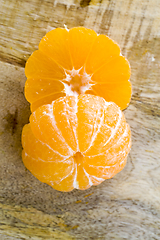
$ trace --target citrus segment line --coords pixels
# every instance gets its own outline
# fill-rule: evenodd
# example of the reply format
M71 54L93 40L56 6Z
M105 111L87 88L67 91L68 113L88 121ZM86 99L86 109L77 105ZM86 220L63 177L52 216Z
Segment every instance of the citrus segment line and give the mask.
M33 157L26 152L25 151L25 156L27 156L31 158L35 161L41 161L47 163L54 163L67 162L65 161L71 157L68 157L64 159L57 161L59 160L54 161L56 160L50 161L46 160L48 161L46 161L41 158L37 157L37 159Z
M78 119L77 115L78 109L78 102L79 100L77 95L75 98L75 108L74 108L76 119L77 126L75 130L74 128L75 133L75 137L77 145L77 152L81 151L79 149L79 145L77 132L78 124Z
M89 181L89 185L92 186L93 184L90 178L90 176L83 167L84 172L87 177Z
M52 102L52 107L49 107L50 113L51 111L51 116L50 116L52 119L52 125L56 128L57 132L60 137L61 141L62 139L62 142L66 143L64 144L67 145L67 149L68 148L71 155L75 154L74 153L74 152L68 144L65 139L61 131L57 126L55 118L53 114L53 109L55 102L56 101Z
M96 132L94 133L93 133L90 146L89 146L87 150L83 152L84 154L88 152L92 146L97 136L100 131L102 125L104 121L104 113L108 106L112 104L111 102L107 103L108 102L105 102L103 112L103 114L100 118L100 123L98 124L98 128ZM109 128L111 127L107 125L108 129ZM97 119L97 118L100 116L97 116L96 121ZM96 122L95 123L96 125Z
M112 131L111 135L104 145L103 147L105 147L115 135L118 128L120 126L120 122L122 118L122 114L120 110L119 111L119 118L117 122L116 126Z
M77 163L75 163L75 168L76 170L73 182L73 187L77 189L79 189L79 185L77 181Z
M120 137L115 144L114 144L106 150L98 154L94 155L90 155L89 158L92 158L103 155L109 152L110 149L115 147L117 144L123 140L125 136L128 136L127 132L128 134L130 130L130 129L127 123L126 126L126 127L123 133L122 132L122 136L121 134ZM131 140L128 145L128 148L130 148L130 146Z
M71 172L69 174L63 178L60 179L62 180L56 181L52 181L58 184L62 182L64 180L71 175L72 175L73 171L74 173L75 166L73 165Z

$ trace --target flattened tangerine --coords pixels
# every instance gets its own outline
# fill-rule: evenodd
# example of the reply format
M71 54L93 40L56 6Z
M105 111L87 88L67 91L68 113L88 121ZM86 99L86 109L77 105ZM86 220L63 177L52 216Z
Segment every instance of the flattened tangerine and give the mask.
M66 29L58 28L47 33L42 39L39 45L39 50L36 51L31 55L26 64L25 73L28 79L25 86L25 94L26 98L31 104L31 110L32 112L40 106L44 104L49 104L58 97L88 93L103 97L107 101L113 101L123 110L128 106L131 96L131 84L129 80L131 72L129 63L125 57L121 56L118 44L103 34L97 35L95 31L82 27L76 27L67 31Z

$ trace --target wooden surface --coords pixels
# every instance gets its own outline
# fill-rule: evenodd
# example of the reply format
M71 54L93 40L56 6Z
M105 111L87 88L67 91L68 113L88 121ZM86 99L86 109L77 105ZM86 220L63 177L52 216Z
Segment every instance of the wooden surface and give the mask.
M102 1L94 0L90 1L86 0L55 1L51 0L0 0L0 97L1 101L0 112L0 240L29 239L37 240L42 239L128 239L160 239L160 4L159 0L110 0ZM115 177L85 191L75 190L69 193L61 193L42 183L33 177L29 171L25 169L21 159L21 132L23 125L27 123L30 112L28 104L23 95L23 89L25 81L24 68L25 62L28 57L37 47L40 40L45 33L54 28L64 26L65 23L68 28L81 25L94 29L99 33L107 34L119 43L123 54L128 57L132 70L131 80L133 87L133 92L131 104L124 112L132 131L132 149L125 169Z

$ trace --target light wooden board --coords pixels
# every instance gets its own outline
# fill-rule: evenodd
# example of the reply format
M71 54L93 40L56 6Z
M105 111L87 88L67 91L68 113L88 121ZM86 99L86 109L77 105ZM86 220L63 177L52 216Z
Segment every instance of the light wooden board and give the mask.
M49 1L31 0L26 1L18 0L0 0L0 97L1 101L0 112L0 239L4 240L27 239L37 240L42 239L123 239L160 239L160 78L160 5L159 0L129 0L83 1L73 0ZM33 177L29 171L25 169L21 159L21 129L27 123L30 114L29 105L24 97L23 90L25 82L24 68L25 62L30 54L37 48L40 40L47 31L57 27L63 27L65 23L68 28L81 25L94 29L99 33L107 34L119 43L123 54L128 57L132 70L131 80L133 87L133 92L131 104L124 112L127 120L131 126L132 136L132 149L126 166L121 173L97 186L84 191L75 190L69 193L61 193L42 183Z

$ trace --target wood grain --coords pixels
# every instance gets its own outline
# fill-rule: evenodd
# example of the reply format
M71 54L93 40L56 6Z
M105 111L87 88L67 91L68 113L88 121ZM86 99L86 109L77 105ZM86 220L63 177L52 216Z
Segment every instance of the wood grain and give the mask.
M87 27L92 28L99 33L107 34L108 35L120 44L123 54L127 54L130 48L138 41L142 39L149 41L153 38L160 38L160 9L159 0L145 0L141 1L137 0L109 0L101 1L95 0L91 1L67 0L56 1L50 0L46 1L38 0L30 0L26 1L20 0L0 0L1 11L0 18L0 59L8 62L22 66L24 66L25 62L33 51L38 48L38 44L41 38L50 30L57 27L64 27L64 23L69 28L80 25Z
M19 0L0 0L0 97L1 101L0 110L0 230L0 239L4 240L27 239L37 240L42 239L123 239L143 239L148 240L153 239L160 240L160 104L160 7L159 0L110 0L102 1L94 0L90 1L84 0L63 0L59 1L45 0L29 0L25 1ZM54 28L64 26L65 23L68 28L80 25L95 29L99 33L107 34L119 43L123 54L127 56L130 62L132 71L131 81L133 86L133 92L131 104L124 112L127 120L131 126L132 136L132 149L125 169L112 179L107 180L98 186L84 191L75 190L68 193L61 193L42 183L33 177L29 171L25 169L21 159L21 134L22 128L28 121L30 113L29 106L24 97L23 90L25 82L24 68L25 62L30 54L38 47L38 43L45 33Z

